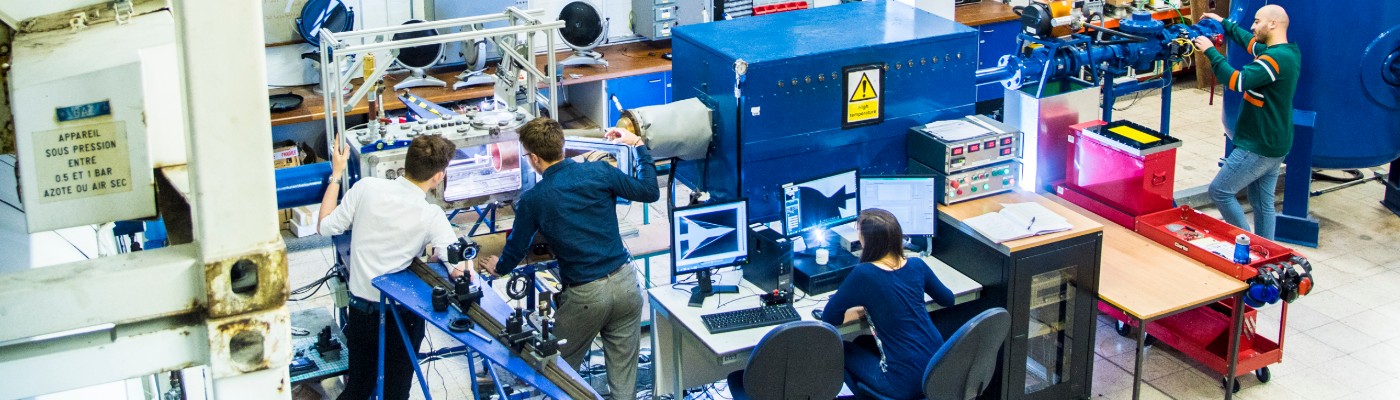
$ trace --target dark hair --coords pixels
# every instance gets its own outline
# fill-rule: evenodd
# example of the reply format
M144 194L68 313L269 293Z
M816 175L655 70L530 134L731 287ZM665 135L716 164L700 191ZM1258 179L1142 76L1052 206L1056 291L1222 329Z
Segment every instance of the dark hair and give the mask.
M897 258L903 259L903 232L895 216L886 210L873 208L860 212L857 223L862 243L862 251L860 262L872 262L893 254Z
M405 161L404 176L416 182L423 182L432 178L435 174L444 171L453 157L456 147L451 141L439 135L422 135L413 139L408 148Z
M556 121L546 117L539 117L528 122L518 129L519 139L526 152L536 155L546 162L554 162L562 159L564 140L562 126Z

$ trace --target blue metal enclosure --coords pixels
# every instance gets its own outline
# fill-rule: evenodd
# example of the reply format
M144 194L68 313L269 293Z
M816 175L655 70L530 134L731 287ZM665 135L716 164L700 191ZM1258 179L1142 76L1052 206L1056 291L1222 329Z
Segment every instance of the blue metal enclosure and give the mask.
M772 15L676 27L673 42L674 99L697 97L714 111L715 137L706 160L679 162L676 175L689 186L708 191L718 199L748 198L750 220L769 221L781 218L781 185L858 167L862 174L902 174L906 169L905 134L916 124L970 115L974 108L978 34L974 29L897 2L861 2ZM883 123L843 129L846 95L842 68L873 63L885 64L882 99Z
M1400 1L1367 1L1339 3L1308 0L1235 0L1229 18L1248 28L1256 11L1265 4L1278 4L1286 10L1291 20L1288 38L1299 45L1302 55L1302 73L1294 102L1294 109L1316 112L1312 165L1321 168L1362 168L1385 164L1400 157L1400 52ZM1227 129L1233 130L1241 106L1241 93L1226 91L1224 112ZM1240 46L1232 45L1228 50L1230 64L1240 66L1252 61L1252 56Z

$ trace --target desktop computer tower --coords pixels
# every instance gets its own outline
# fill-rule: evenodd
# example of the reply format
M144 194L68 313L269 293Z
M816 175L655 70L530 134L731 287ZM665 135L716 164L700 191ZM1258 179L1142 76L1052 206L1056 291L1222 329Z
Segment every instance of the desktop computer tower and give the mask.
M791 291L793 283L793 265L792 242L775 230L763 224L756 223L750 225L749 244L749 257L748 264L743 267L743 278L765 292L770 292L776 289Z
M859 259L849 252L838 248L832 248L830 252L828 263L818 265L811 251L793 255L794 285L808 295L815 295L833 291L839 288L844 279L859 262Z

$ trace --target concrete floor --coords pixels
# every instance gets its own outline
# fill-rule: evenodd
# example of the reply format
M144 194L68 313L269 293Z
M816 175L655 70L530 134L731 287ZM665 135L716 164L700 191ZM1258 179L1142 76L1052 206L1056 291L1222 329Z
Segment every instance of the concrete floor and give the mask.
M1393 398L1400 388L1400 292L1400 219L1379 205L1384 190L1380 183L1370 182L1358 186L1312 198L1311 210L1322 225L1321 244L1317 249L1295 247L1312 261L1317 284L1313 294L1291 304L1283 362L1270 367L1274 379L1265 385L1249 375L1241 379L1243 388L1237 399L1286 399ZM1185 141L1178 151L1176 190L1208 184L1218 170L1216 163L1223 153L1220 89L1213 105L1208 105L1209 91L1195 89L1194 81L1180 82L1173 94L1171 134ZM1203 366L1169 347L1157 346L1147 352L1142 399L1221 399L1219 378L1210 375ZM1133 342L1116 334L1109 319L1101 316L1096 337L1093 391L1095 398L1130 399ZM321 276L331 263L328 241L315 237L288 240L290 269L293 288ZM459 358L434 362L428 372L432 397L452 399L470 398L470 382L465 365ZM1117 118L1131 120L1152 128L1159 127L1161 98L1155 91L1136 100L1124 98L1118 104ZM1280 306L1263 307L1256 325L1259 333L1277 340ZM653 258L652 282L669 283L667 257ZM423 351L451 345L448 338L430 331ZM291 304L292 309L329 306L328 296ZM338 393L339 383L328 379L324 385L332 395ZM640 212L618 213L640 224ZM665 214L660 202L653 205L653 217ZM413 399L423 398L415 384ZM1314 183L1314 189L1326 187L1329 183ZM1212 208L1204 211L1219 216Z

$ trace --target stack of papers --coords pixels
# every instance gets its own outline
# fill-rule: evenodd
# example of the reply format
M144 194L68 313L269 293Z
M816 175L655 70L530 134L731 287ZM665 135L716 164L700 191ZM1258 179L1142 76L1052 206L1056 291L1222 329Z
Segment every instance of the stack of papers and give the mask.
M1034 202L1003 204L1002 210L971 218L963 222L994 242L1001 243L1033 236L1069 230L1074 227L1066 219L1041 205Z

